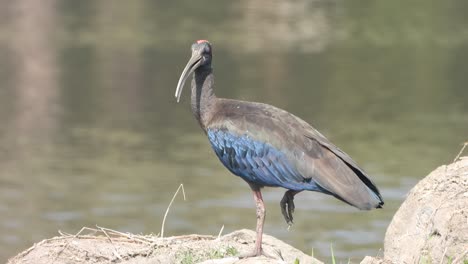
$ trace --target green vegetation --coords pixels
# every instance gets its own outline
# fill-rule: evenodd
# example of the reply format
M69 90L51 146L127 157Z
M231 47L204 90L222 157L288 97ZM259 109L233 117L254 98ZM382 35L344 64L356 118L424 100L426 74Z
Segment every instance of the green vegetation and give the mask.
M448 258L447 263L448 264L452 264L453 262L453 257L446 257Z
M419 262L419 264L428 264L439 263L434 261L433 261L431 257L427 255L428 256L421 256ZM455 259L453 256L446 256L447 260L447 264L453 264ZM462 263L464 264L468 264L468 259L464 259ZM457 263L460 263L458 260Z
M420 261L419 259L419 264L431 264L432 262L432 258L429 256L421 256Z
M202 252L191 249L186 250L179 253L176 256L177 263L186 264L192 264L211 259L218 259L237 255L239 252L234 246L228 246L224 248L215 249L211 249L208 251L202 251Z
M236 248L232 246L228 246L226 249L226 256L234 256L239 254L239 252Z
M182 257L181 256L180 263L183 264L191 264L196 262L197 258L193 253L192 250L188 250L181 253Z
M330 244L330 248L331 254L332 264L336 264L336 261L334 255L332 243Z

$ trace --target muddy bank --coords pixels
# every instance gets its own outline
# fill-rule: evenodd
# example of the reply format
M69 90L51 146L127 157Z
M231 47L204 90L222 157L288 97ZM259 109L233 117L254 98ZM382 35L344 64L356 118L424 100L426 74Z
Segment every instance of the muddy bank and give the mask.
M216 264L245 263L317 263L321 262L283 242L268 235L264 236L264 249L267 253L276 257L276 259L261 257L240 260L237 256L247 253L254 247L255 233L249 230L239 230L218 238L211 236L191 235L163 238L152 236L141 236L123 233L103 228L83 230L79 235L64 235L44 240L9 260L8 264L27 263L98 263L193 263ZM380 264L441 263L468 263L468 157L463 157L456 162L439 167L422 180L412 189L392 220L387 230L384 243L384 258L365 257L361 264Z

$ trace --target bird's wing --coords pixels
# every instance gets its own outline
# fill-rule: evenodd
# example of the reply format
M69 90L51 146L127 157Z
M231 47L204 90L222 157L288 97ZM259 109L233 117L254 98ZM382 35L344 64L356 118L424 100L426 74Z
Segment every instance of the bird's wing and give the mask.
M256 138L250 133L239 134L231 128L230 129L224 126L218 126L216 127L210 127L207 131L209 140L215 152L223 164L233 173L241 177L247 181L262 186L274 186L297 190L303 190L306 184L310 185L310 189L313 190L315 185L309 183L310 179L304 178L297 170L289 160L285 153L260 139Z
M267 162L273 164L280 160L295 172L285 177L284 181L294 183L295 189L283 185L283 187L298 190L297 184L301 185L303 190L314 190L330 194L348 203L361 209L370 209L379 206L382 202L378 190L366 175L348 155L335 146L325 137L303 120L285 111L269 105L257 103L249 103L238 101L227 101L209 125L213 128L217 128L238 136L244 136L256 142L260 142L269 146L282 155L275 155L276 159L267 156Z
M367 175L356 163L350 156L330 142L327 138L304 121L296 117L303 128L302 131L305 137L303 145L305 150L314 155L308 155L304 162L298 165L302 169L298 169L304 174L309 175L322 187L327 190L336 197L348 203L361 209L370 209L383 206L383 201L379 191L376 186Z

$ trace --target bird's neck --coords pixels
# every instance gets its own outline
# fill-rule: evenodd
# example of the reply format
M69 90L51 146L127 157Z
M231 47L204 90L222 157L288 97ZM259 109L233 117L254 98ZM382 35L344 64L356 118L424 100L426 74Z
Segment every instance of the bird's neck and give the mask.
M197 120L202 128L205 129L207 122L210 120L212 111L209 111L215 106L216 97L213 90L214 84L214 77L211 66L204 66L206 67L201 67L196 70L192 81L191 102L191 108L194 115Z

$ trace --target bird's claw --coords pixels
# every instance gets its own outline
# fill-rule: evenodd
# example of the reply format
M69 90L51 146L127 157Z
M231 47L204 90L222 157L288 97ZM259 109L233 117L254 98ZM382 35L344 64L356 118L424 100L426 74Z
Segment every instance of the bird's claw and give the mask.
M293 215L295 208L294 202L294 198L295 192L288 190L290 191L286 191L280 203L281 211L285 219L285 220L288 225L288 231L290 228L293 224Z
M252 257L264 256L268 258L274 259L278 259L278 256L273 255L266 252L262 249L261 248L259 252L256 248L255 250L245 254L241 254L239 257L239 259L251 258ZM280 259L282 259L282 256L279 254L278 254Z

